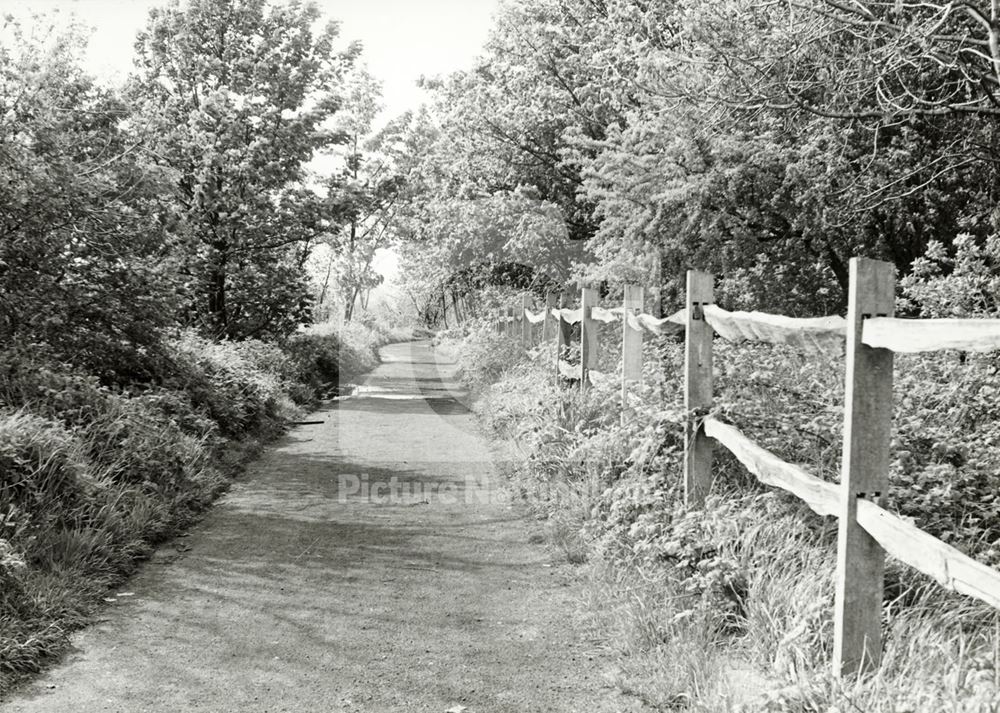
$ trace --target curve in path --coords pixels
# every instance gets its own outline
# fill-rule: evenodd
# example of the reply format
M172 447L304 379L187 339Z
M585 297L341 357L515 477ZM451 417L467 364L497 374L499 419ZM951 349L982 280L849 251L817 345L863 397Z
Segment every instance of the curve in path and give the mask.
M621 710L632 707L605 684L591 645L580 638L574 613L579 592L570 568L531 540L531 527L496 487L495 459L464 404L454 364L442 361L425 341L384 347L381 364L354 393L315 415L324 424L298 427L262 457L179 546L163 548L127 586L133 596L119 597L104 621L77 634L67 659L0 706L1 713L178 712L464 711L470 713Z

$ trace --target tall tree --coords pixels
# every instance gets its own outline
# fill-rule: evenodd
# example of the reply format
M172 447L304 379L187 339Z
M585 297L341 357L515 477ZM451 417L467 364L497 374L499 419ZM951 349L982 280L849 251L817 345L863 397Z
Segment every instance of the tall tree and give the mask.
M734 307L771 309L802 315L835 311L845 306L848 258L859 254L891 260L904 274L932 241L965 232L980 241L999 226L1000 146L995 124L1000 25L987 2L929 3L906 0L843 2L836 0L691 0L513 0L501 9L491 39L473 69L432 83L438 98L428 123L441 135L425 145L423 194L412 212L425 218L410 234L445 250L453 235L473 231L481 244L490 244L489 226L503 221L453 220L463 202L524 192L560 208L570 237L585 240L595 259L575 272L587 280L649 279L647 256L659 253L666 298L683 288L683 273L692 266L719 274L719 299Z
M191 0L183 5L174 0L167 7L151 11L148 25L136 41L139 73L130 86L137 109L137 124L155 160L174 171L174 191L171 209L174 230L182 241L188 317L214 336L233 338L274 336L288 333L308 317L309 293L303 266L313 243L331 228L328 198L310 183L305 166L317 151L345 142L345 136L325 126L342 105L341 78L360 50L355 46L342 53L334 48L338 27L332 21L317 31L320 14L314 3L269 4L266 0Z

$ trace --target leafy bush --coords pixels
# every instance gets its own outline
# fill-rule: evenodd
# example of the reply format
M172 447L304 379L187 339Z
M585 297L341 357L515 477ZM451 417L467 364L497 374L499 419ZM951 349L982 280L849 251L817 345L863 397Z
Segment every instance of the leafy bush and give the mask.
M77 512L99 487L86 462L81 443L59 423L22 411L0 412L0 484L0 538L9 542L20 543L42 531L71 524L74 520L73 513Z
M308 401L332 386L336 386L339 382L341 371L341 342L335 335L299 334L287 339L284 348L293 366L296 382L306 388L293 394L297 401Z
M1000 236L992 235L983 243L979 243L970 235L964 234L955 238L953 245L954 254L949 256L942 242L931 240L924 255L913 262L911 274L900 280L904 295L903 308L918 312L924 317L968 317L972 316L993 317L1000 315Z
M96 377L76 372L71 367L28 354L20 350L8 350L0 354L0 402L12 407L25 406L35 413L73 428L89 423L105 410L107 402L113 396L110 388L101 384Z
M189 330L172 342L181 387L190 394L195 406L204 410L217 424L222 434L229 437L238 437L268 428L288 414L286 395L286 385L294 369L293 364L277 348L252 340L245 342L212 342Z
M524 358L524 352L519 343L502 334L498 334L492 325L484 325L470 333L462 344L459 353L459 359L464 379L474 387L480 388L495 382L509 369Z

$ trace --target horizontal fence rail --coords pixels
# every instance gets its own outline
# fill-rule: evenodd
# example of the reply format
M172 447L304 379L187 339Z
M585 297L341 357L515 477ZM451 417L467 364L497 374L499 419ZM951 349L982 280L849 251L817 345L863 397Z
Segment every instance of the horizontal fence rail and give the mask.
M1000 349L1000 319L900 319L875 317L865 321L863 332L863 342L870 346L889 349L895 352L912 353L935 351L949 349L982 352Z
M794 465L784 461L774 454L759 446L733 426L709 417L702 422L706 435L724 446L754 475L763 483L790 492L802 500L816 513L823 516L837 516L840 498L838 485L823 480Z
M533 346L533 325L542 324L541 341L555 341L555 377L579 382L581 389L614 377L595 371L599 336L598 324L622 324L621 378L623 419L628 408L629 388L642 380L642 347L645 337L685 334L685 406L687 413L684 464L685 500L689 507L701 507L712 483L713 447L724 447L761 482L793 494L819 515L838 518L838 530L833 669L837 675L853 675L877 668L881 657L881 618L884 589L884 559L887 554L934 579L945 588L978 599L1000 609L1000 572L975 560L881 507L888 485L892 410L893 354L957 349L967 351L1000 350L1000 319L902 319L893 317L895 285L892 264L857 257L851 260L848 317L795 318L758 312L730 312L714 304L712 274L689 271L685 308L662 318L642 312L644 288L626 285L621 307L600 307L596 290L583 288L579 307L569 308L570 295L547 295L544 308L534 313L526 294L518 307L497 312L496 330L512 338L519 336L525 349ZM762 448L735 427L712 416L712 344L715 336L731 341L756 341L789 345L817 357L845 356L844 434L841 483L828 482ZM568 359L574 330L580 343L580 362L571 364Z
M705 319L719 336L730 341L760 341L792 345L810 352L840 355L844 350L847 323L844 318L837 316L814 318L794 318L757 312L729 312L713 305L704 308Z

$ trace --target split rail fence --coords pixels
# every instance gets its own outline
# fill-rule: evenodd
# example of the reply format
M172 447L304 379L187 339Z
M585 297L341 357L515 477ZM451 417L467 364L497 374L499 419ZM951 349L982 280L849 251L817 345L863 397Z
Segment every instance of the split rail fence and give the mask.
M595 289L583 288L578 308L556 307L556 295L547 295L545 309L532 313L530 295L523 295L519 305L497 314L497 329L531 347L534 324L542 324L542 340L556 339L554 370L560 376L577 379L583 389L597 377L598 323L622 323L622 375L623 405L631 382L641 382L643 335L685 334L685 408L687 412L684 463L685 500L689 507L701 507L712 483L713 449L725 446L761 482L794 494L820 515L838 517L838 527L833 670L838 675L853 675L878 668L882 647L880 626L884 589L884 563L886 553L929 576L947 589L971 596L1000 609L1000 572L976 561L882 507L888 484L893 393L893 354L944 350L987 351L1000 349L1000 319L899 319L894 317L895 281L892 264L856 257L851 262L848 315L802 319L756 312L729 312L714 304L713 275L691 270L687 275L686 306L662 320L642 312L644 288L627 285L621 307L602 309ZM731 341L751 340L792 345L810 354L847 354L842 468L840 484L825 481L761 448L733 426L708 415L713 402L712 368L714 335ZM572 365L564 359L574 324L579 324L580 362Z

